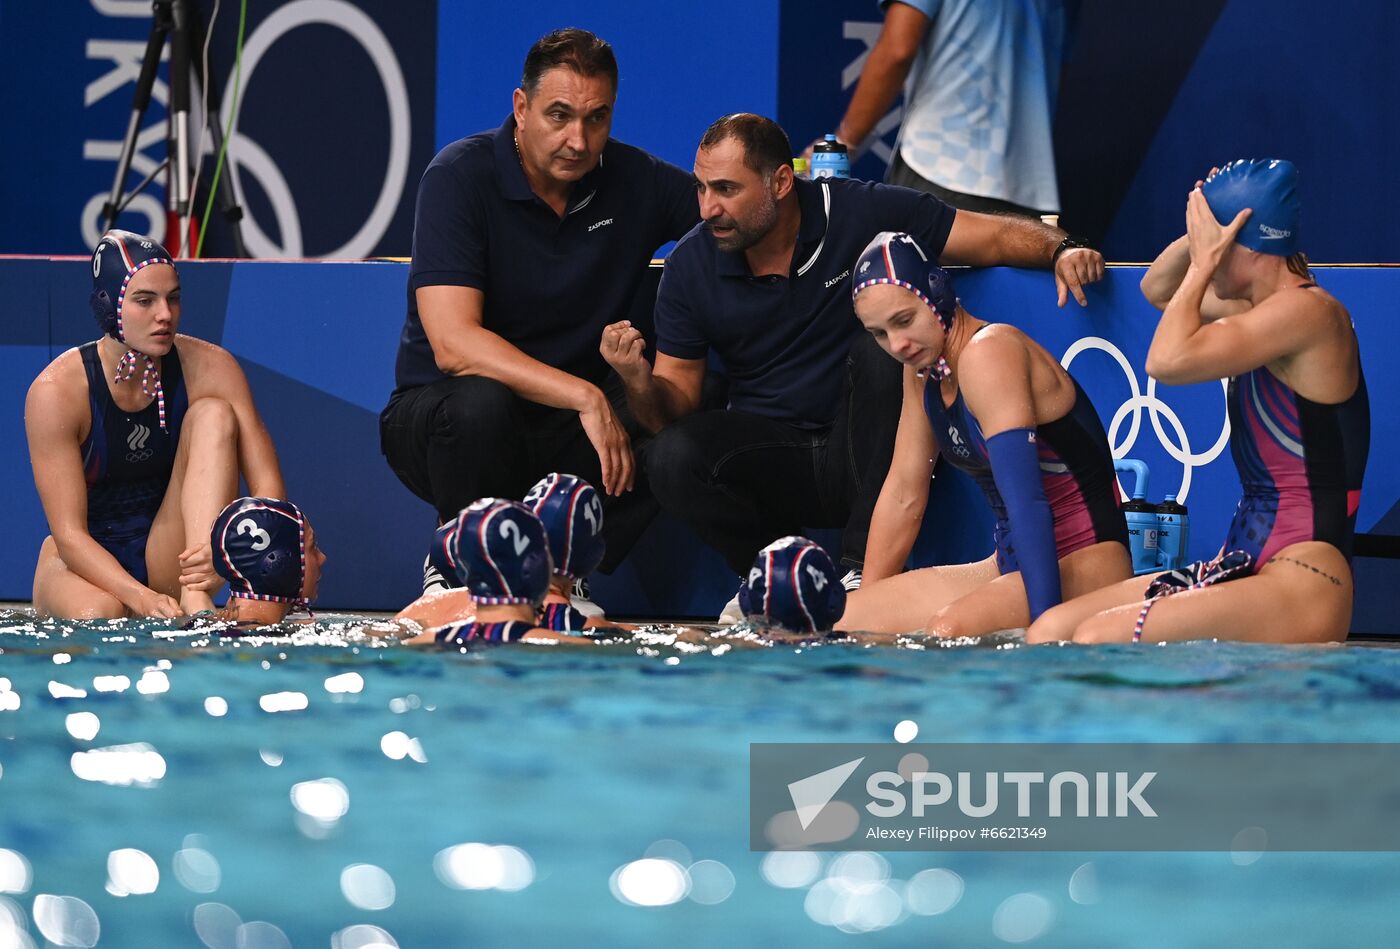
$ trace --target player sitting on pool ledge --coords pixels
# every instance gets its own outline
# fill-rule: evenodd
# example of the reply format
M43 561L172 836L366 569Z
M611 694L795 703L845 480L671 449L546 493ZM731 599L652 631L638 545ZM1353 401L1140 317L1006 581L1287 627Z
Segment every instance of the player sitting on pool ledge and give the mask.
M852 296L857 316L880 347L903 366L903 402L892 462L872 517L865 585L851 595L839 628L896 633L919 628L948 639L983 636L1004 629L1023 627L1063 599L1096 590L1132 575L1124 519L1119 507L1111 454L1099 417L1087 396L1054 356L1016 327L978 319L961 306L948 273L925 254L910 234L887 232L876 236L853 266ZM971 477L984 493L995 516L994 554L975 564L935 566L901 572L924 517L936 456Z
M50 532L40 549L31 598L39 614L78 619L142 616L171 618L213 608L211 594L220 584L209 565L208 532L218 511L238 494L240 473L253 494L277 497L285 492L274 446L259 416L246 379L236 360L220 346L178 333L181 315L180 279L168 251L150 238L117 229L103 236L92 256L93 288L90 301L103 336L63 353L46 367L30 387L24 409L30 460Z
M1146 358L1149 375L1172 386L1230 377L1227 396L1231 451L1243 494L1217 557L1154 577L1136 577L1069 601L1045 613L1027 632L1027 641L1156 642L1213 638L1278 643L1320 643L1346 640L1352 611L1354 584L1350 561L1371 428L1369 402L1355 330L1345 306L1317 284L1300 249L1296 168L1285 160L1235 161L1196 184L1187 198L1186 233L1158 255L1141 282L1145 297L1163 311Z

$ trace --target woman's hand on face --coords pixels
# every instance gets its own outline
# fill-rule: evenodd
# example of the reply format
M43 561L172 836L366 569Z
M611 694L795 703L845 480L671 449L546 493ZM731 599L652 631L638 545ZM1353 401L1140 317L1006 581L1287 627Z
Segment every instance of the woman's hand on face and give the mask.
M1219 265L1225 254L1252 213L1248 208L1241 210L1229 225L1221 226L1215 217L1199 186L1191 191L1188 200L1186 218L1189 250L1192 265L1213 272Z

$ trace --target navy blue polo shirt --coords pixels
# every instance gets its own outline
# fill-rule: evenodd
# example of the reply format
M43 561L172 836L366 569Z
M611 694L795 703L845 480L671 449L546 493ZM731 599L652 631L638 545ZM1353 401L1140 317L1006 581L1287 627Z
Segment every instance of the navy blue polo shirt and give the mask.
M400 389L424 385L446 377L437 367L417 310L415 291L421 287L441 285L473 287L484 291L484 325L535 359L598 384L608 370L597 349L604 325L625 318L655 249L682 236L699 218L692 174L634 147L609 139L597 168L578 181L562 218L531 191L515 150L513 116L501 128L461 139L443 148L424 172L418 191L406 318L396 362L396 384Z
M831 425L841 398L846 355L855 336L863 331L851 304L850 270L868 243L881 231L908 231L931 258L942 254L956 211L928 194L896 186L842 179L820 181L796 180L801 221L790 276L753 276L743 252L720 252L708 226L700 223L681 240L668 258L661 280L655 316L658 351L677 358L700 359L712 350L721 357L730 379L730 407L809 429Z

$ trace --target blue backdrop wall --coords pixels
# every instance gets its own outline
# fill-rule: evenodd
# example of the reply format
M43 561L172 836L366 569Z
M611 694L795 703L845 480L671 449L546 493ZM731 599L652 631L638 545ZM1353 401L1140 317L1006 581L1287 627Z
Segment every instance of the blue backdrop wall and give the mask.
M876 0L719 0L702 6L614 0L585 7L548 0L511 10L467 0L248 0L242 61L235 65L239 2L226 0L210 32L211 90L228 104L237 76L242 109L209 109L233 127L228 174L236 183L251 254L263 258L358 258L409 253L415 184L437 147L503 120L526 48L540 33L569 23L594 29L616 46L622 74L615 134L688 168L702 128L721 113L745 109L777 115L797 146L836 125L880 27ZM1220 159L1266 153L1293 157L1303 169L1305 245L1318 260L1394 261L1400 240L1400 181L1378 157L1395 153L1400 64L1385 53L1400 41L1400 7L1374 3L1332 5L1321 18L1308 0L1184 0L1168 5L1069 0L1074 22L1055 129L1066 225L1101 242L1111 259L1148 259L1181 228L1182 194L1198 174ZM328 600L347 606L396 606L412 589L414 566L399 552L416 548L430 515L399 488L376 456L373 418L386 395L403 304L402 265L200 264L187 265L188 331L222 341L243 359L285 454L294 489L313 492L331 549L381 551L388 566L345 554L327 582ZM58 25L49 0L0 0L0 82L9 92L0 124L11 134L0 156L0 254L85 254L96 239L151 22L151 0L70 0ZM991 274L969 277L963 293L987 314L1026 324L1070 361L1115 429L1115 451L1143 456L1152 465L1155 495L1184 485L1197 525L1217 523L1233 502L1219 387L1148 392L1140 367L1152 316L1135 296L1131 271L1116 271L1086 313L1048 309L1043 275ZM20 445L23 387L48 358L89 334L82 262L13 259L0 265L4 333L0 353L9 395L0 434ZM715 560L670 558L663 529L650 535L638 566L602 586L619 602L647 612L707 612L732 583ZM1394 405L1388 302L1399 288L1391 271L1328 270L1327 279L1356 310L1379 407ZM42 521L22 453L13 452L0 484L12 491L14 534L1 552L3 596L24 596ZM936 508L961 529L928 532L923 553L943 559L978 554L979 507L957 503L969 489L958 478L939 477ZM1400 531L1390 434L1377 440L1361 522ZM170 75L162 65L126 188L136 185L163 157ZM159 175L120 223L162 236L165 187ZM858 174L880 177L901 115L897 104ZM232 247L227 226L214 222L206 253L227 254ZM1197 554L1213 543L1210 527L1196 527Z
M876 0L720 0L698 5L609 0L584 6L552 0L511 8L465 0L249 0L240 100L230 151L252 257L348 257L408 255L415 184L437 148L463 135L500 124L529 44L547 30L570 24L591 28L615 44L622 71L615 134L688 168L704 126L727 111L752 110L779 117L797 148L837 124L882 21ZM1098 241L1113 260L1147 260L1182 227L1182 195L1210 165L1241 156L1289 156L1303 169L1304 246L1317 261L1394 261L1400 246L1400 217L1368 210L1400 206L1400 182L1382 158L1396 153L1400 79L1400 5L1376 3L1332 4L1321 17L1311 0L1179 0L1171 4L1066 0L1073 21L1055 125L1065 225ZM0 253L84 253L96 242L100 205L110 190L151 18L151 0L67 0L59 28L51 0L0 0L0 83L8 92L2 125L11 144L0 152ZM210 35L211 89L228 100L235 73L238 1L225 0ZM137 164L123 186L133 188L163 157L169 71L163 66L155 100L143 120ZM164 180L157 178L121 223L162 237ZM902 114L897 104L882 124L883 137L856 169L862 177L880 178ZM205 256L229 254L228 228L215 221ZM214 3L199 0L206 23Z
M421 563L435 523L433 512L398 484L379 455L376 417L392 386L392 367L383 356L396 342L406 265L395 263L183 263L185 332L220 342L240 359L278 446L291 496L305 506L330 557L321 601L339 608L395 609L411 599L421 578ZM1016 323L1062 357L1090 395L1109 432L1114 455L1140 458L1152 469L1152 499L1171 492L1182 496L1192 513L1191 556L1213 555L1238 494L1221 386L1157 387L1141 370L1156 315L1136 291L1142 268L1114 267L1105 281L1089 289L1090 307L1056 309L1050 275L1001 269L962 275L958 288L966 306L979 316ZM58 352L96 335L85 301L90 283L85 260L0 259L0 330L0 405L0 439L13 447L25 444L21 408L28 383ZM1400 268L1327 268L1320 279L1353 309L1375 412L1372 451L1358 524L1400 534L1400 418L1384 409L1400 402L1400 333L1391 317L1392 302L1400 292ZM719 560L675 524L662 518L647 534L637 552L612 578L601 578L595 587L600 603L623 614L707 616L732 595L734 579ZM965 478L939 467L918 562L966 561L990 553L990 521L985 505ZM0 549L0 598L27 599L35 555L46 529L23 450L16 448L0 473L0 495L9 499L7 542ZM1398 562L1388 576L1362 585L1367 632L1393 627Z

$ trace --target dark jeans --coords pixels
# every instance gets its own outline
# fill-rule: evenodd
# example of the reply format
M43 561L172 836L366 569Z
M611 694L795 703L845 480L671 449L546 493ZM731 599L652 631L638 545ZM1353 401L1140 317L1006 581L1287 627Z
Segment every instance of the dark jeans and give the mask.
M429 385L394 392L380 417L381 450L394 473L407 488L436 509L440 523L454 517L462 508L483 496L521 500L535 482L552 471L574 474L588 481L602 494L601 466L596 452L573 411L548 407L527 401L496 380L469 376L444 379ZM637 461L639 474L633 491L619 498L604 497L604 533L609 548L600 569L608 573L625 556L657 511ZM632 438L634 453L641 447L642 431L630 417L620 382L611 374L602 387Z
M691 527L701 539L719 551L738 576L746 576L758 551L772 541L807 527L845 527L842 562L858 568L863 562L870 519L891 460L902 395L901 367L863 332L850 348L838 414L830 428L804 429L776 420L735 410L705 411L677 421L655 437L646 454L648 477L660 505Z
M943 187L923 177L907 165L896 149L889 165L885 179L887 183L905 187L931 194L950 206L959 209L982 213L1009 214L1039 219L1042 212L1003 200L958 192Z

